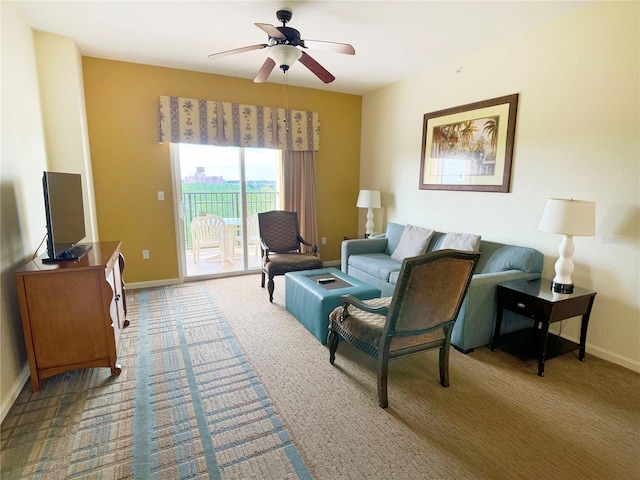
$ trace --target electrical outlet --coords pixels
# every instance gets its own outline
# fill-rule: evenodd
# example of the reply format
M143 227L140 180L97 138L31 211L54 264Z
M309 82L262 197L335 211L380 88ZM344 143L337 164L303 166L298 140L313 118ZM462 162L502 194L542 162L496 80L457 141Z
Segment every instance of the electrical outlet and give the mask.
M143 259L149 259L150 257L149 250L144 250L143 249L142 254Z
M322 245L326 245L327 241L326 237L322 237L321 241L322 243Z
M158 191L157 196L158 194L158 199L159 201L163 201L165 199L164 195L164 191Z

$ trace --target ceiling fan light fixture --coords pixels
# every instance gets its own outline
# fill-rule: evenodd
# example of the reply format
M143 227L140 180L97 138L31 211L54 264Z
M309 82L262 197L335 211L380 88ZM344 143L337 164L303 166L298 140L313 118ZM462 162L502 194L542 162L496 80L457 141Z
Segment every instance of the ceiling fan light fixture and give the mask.
M254 80L258 84L267 80L273 69L277 65L285 74L292 65L297 60L323 82L328 84L336 78L305 51L301 50L309 48L308 41L312 49L326 50L344 54L355 55L355 49L349 44L317 40L302 40L298 30L287 26L293 13L288 9L278 10L276 15L282 26L278 27L264 23L253 24L268 35L268 42L216 53L209 55L209 58L215 59L238 53L265 48L268 55Z
M269 57L273 59L278 67L286 72L293 63L301 57L302 51L295 47L288 45L284 45L275 45L269 48Z

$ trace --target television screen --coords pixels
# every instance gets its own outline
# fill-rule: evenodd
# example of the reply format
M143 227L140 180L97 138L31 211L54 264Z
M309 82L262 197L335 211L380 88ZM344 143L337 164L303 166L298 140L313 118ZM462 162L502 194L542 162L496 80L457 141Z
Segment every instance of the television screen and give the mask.
M76 260L87 252L90 246L76 244L85 238L84 214L82 193L81 174L50 172L44 172L43 183L47 229L47 249L49 260L53 261L66 260Z

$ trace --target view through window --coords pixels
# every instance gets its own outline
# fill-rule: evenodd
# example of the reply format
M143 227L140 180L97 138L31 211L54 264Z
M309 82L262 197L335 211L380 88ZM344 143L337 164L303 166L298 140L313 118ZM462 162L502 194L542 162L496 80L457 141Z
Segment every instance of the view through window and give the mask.
M256 269L260 268L260 255L257 213L278 209L280 204L281 151L271 149L256 149L179 144L178 150L181 184L179 203L182 208L182 232L185 248L183 260L187 277L212 275Z

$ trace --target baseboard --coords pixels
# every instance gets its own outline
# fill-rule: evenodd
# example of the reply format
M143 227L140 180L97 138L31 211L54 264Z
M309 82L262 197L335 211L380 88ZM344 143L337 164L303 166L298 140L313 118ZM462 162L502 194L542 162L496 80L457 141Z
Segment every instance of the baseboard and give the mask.
M586 348L587 361L588 359L588 355L592 355L599 358L621 366L640 374L640 362L624 357L605 349L591 345L587 341ZM579 343L579 338L564 335L560 335L561 337L576 343Z
M17 398L25 384L28 380L30 375L30 371L27 363L23 368L17 379L11 388L9 394L5 396L3 403L0 408L0 423L4 420L7 414Z
M597 357L610 362L616 364L640 374L640 362L632 360L614 353L607 350L592 346L587 343L586 348L586 353L591 354Z
M147 288L164 287L162 286L176 285L182 283L178 278L173 279L167 279L155 281L126 283L126 289L131 290Z
M340 260L333 260L335 261L331 261L323 262L323 267L336 267L340 270L341 262Z

